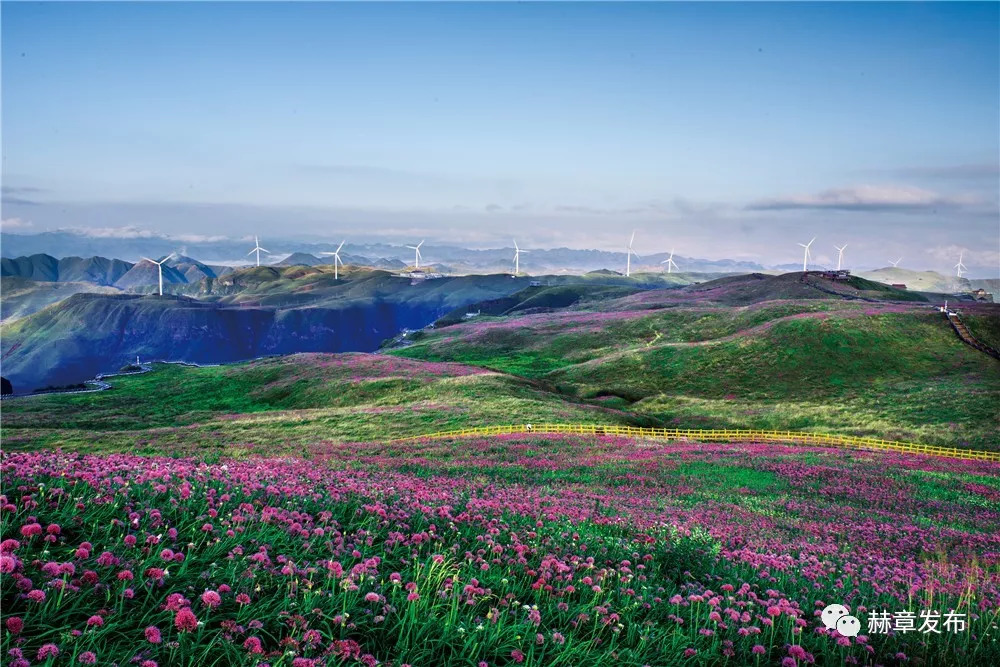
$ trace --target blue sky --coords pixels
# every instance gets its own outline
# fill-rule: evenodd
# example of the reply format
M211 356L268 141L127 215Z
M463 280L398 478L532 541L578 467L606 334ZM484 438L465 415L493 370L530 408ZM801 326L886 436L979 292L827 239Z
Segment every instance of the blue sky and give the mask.
M343 236L405 240L414 234L476 246L508 245L512 233L537 246L607 247L634 228L648 253L676 246L688 255L794 261L793 238L820 236L818 258L846 240L866 262L884 266L882 254L912 257L912 268L945 268L957 248L968 248L975 265L996 271L1000 241L997 161L1000 154L1000 11L997 4L679 4L204 4L4 4L2 8L4 230L22 233L58 228L151 229L164 234Z

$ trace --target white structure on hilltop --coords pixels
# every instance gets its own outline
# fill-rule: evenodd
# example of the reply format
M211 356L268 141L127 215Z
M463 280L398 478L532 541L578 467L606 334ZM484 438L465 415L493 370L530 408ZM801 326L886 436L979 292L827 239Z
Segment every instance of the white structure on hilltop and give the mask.
M838 254L837 271L841 271L842 267L843 253L846 248L849 245L845 243L843 247L834 245L834 247L838 250Z
M667 265L667 274L671 273L671 267L678 268L676 264L673 260L674 253L674 249L672 249L668 258L660 263Z
M319 254L326 256L333 256L334 260L335 274L335 280L339 280L338 264L343 265L343 264L339 256L340 251L346 242L346 240L341 242L336 251L332 252L322 252Z
M415 251L415 257L414 268L419 270L419 262L421 258L420 248L424 242L424 239L415 246L406 246L406 247Z
M898 267L898 265L901 261L903 257L899 257L896 261L889 260L889 262L894 268Z
M515 276L519 274L519 256L522 252L525 253L530 252L528 251L519 249L515 239L514 244L515 250L514 259L515 269L514 274Z
M633 231L629 242L627 248L627 258L626 277L630 277L631 261L631 256L634 255L638 258L638 254L634 252L633 245L635 237L635 231Z
M265 249L260 246L258 237L255 234L255 248L253 249L247 254L248 256L256 252L256 264L258 268L260 265L260 252L264 252L270 254L270 251Z
M158 266L158 270L159 294L161 297L163 294L163 288L162 265L164 263L172 257L173 257L174 253L171 253L158 262L145 257L141 258L145 261L148 261Z
M964 250L960 252L960 257L959 262L955 265L957 278L962 278L962 272L968 268L963 264Z
M803 271L805 273L808 269L808 262L811 257L810 248L811 244L815 241L815 237L806 244L799 243L798 245L804 248Z

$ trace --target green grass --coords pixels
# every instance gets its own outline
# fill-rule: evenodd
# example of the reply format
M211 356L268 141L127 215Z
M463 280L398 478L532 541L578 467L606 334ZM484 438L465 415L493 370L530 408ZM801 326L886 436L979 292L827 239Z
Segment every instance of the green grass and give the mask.
M94 451L197 451L237 449L261 453L298 452L309 443L360 440L379 440L489 424L538 422L649 423L649 419L576 401L519 378L489 373L449 376L441 373L441 366L380 356L381 355L301 355L219 367L199 368L158 364L152 373L112 378L112 391L35 397L4 402L2 420L6 449L53 447Z
M995 349L1000 350L1000 308L995 314L988 315L984 314L962 314L962 320L968 328L971 334L981 342Z
M919 310L894 312L860 303L808 301L768 303L747 308L670 308L626 318L601 320L586 312L557 319L534 317L509 318L484 326L468 324L430 333L414 345L393 352L402 357L457 361L550 382L565 393L654 417L658 422L693 428L719 427L817 431L872 436L950 446L998 449L1000 432L1000 364L963 344L938 314ZM975 324L988 331L990 318Z

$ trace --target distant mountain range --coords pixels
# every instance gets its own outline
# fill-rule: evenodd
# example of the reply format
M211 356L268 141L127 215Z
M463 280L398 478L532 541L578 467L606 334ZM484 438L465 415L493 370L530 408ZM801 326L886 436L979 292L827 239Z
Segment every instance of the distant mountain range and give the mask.
M134 263L144 256L158 258L174 251L189 256L193 254L209 265L249 265L252 258L246 256L253 242L233 240L198 242L183 242L155 236L132 238L97 238L69 232L47 232L33 235L2 234L2 252L4 257L45 254L55 257L87 256L92 255L124 258ZM618 270L625 269L625 252L556 248L552 249L532 249L521 257L521 270L533 274L559 273L581 273L604 268ZM512 271L514 248L473 249L441 244L425 244L422 248L421 264L432 264L455 273L487 273ZM391 269L403 268L413 263L413 251L405 246L381 243L348 243L340 253L344 263ZM319 253L336 251L338 243L262 239L261 243L273 252L262 256L262 263L288 265L295 263L310 265L332 261ZM752 272L766 269L760 263L727 259L711 260L676 255L674 259L679 269L684 271L714 273ZM633 259L633 270L661 270L668 253L660 252Z
M59 259L47 254L34 255L0 259L0 277L13 276L43 282L86 282L101 286L111 286L126 290L158 284L158 268L150 262L134 263L118 259L110 259L98 256L86 258L78 257L66 257ZM176 256L163 263L163 279L165 284L183 284L197 282L206 278L215 278L234 270L231 266L211 266L185 256Z

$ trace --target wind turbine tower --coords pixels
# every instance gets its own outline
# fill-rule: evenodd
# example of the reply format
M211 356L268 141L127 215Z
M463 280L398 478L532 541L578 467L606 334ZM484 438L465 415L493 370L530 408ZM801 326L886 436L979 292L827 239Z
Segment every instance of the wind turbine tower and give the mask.
M346 242L347 241L342 241L335 252L322 252L319 254L326 256L334 256L335 280L339 280L338 264L342 266L343 264L339 256L340 251Z
M808 269L808 262L811 256L810 249L811 244L815 241L815 237L807 244L802 244L797 244L804 248L803 271L805 273Z
M673 260L674 253L674 249L672 249L668 258L660 263L667 265L667 273L670 274L671 272L671 268L678 268L676 264Z
M406 247L415 251L415 260L414 267L419 270L419 262L421 257L420 248L424 241L424 239L415 246L406 246Z
M145 257L141 258L145 261L148 261L158 266L159 295L162 296L163 292L162 264L168 260L175 254L171 253L158 262Z
M629 277L630 275L630 268L631 256L634 255L638 258L638 254L633 250L633 245L635 237L635 231L633 231L629 243L627 247L627 263L626 276Z
M259 267L260 265L260 252L264 252L270 254L270 251L263 248L259 245L259 241L257 236L255 234L255 248L248 253L248 256L256 252L256 266Z
M519 273L519 255L522 253L528 253L529 251L524 250L520 250L515 239L514 241L515 253L514 257L515 269L514 274L516 277Z
M955 265L957 278L962 278L962 272L968 268L963 264L964 251L960 251L960 258L958 264Z
M846 248L849 245L845 243L845 245L841 247L836 245L834 246L838 251L838 260L837 269L839 272L842 268L843 253Z

